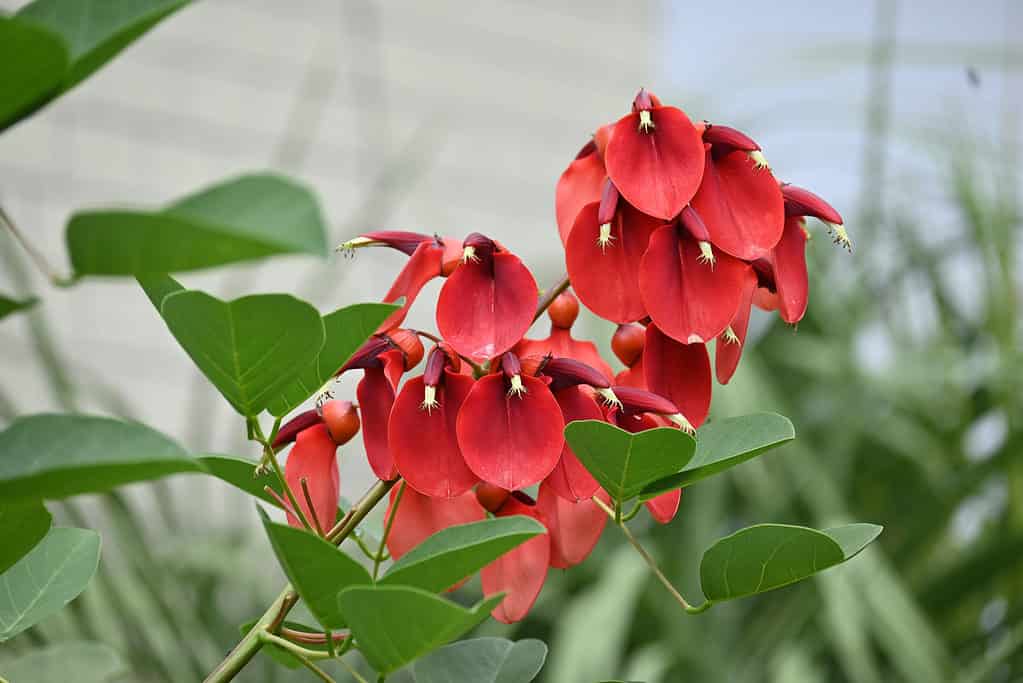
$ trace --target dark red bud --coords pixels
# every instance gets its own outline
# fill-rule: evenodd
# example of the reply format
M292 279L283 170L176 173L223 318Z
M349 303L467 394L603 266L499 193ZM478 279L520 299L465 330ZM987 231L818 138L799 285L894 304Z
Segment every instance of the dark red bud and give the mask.
M724 148L728 151L736 150L745 151L757 151L761 149L756 142L743 133L731 127L707 123L703 133L703 140L716 148Z
M576 297L572 293L565 291L555 298L548 309L548 315L555 327L566 329L571 328L578 316L579 310L579 303Z
M517 355L509 352L504 354L501 358L501 368L506 377L511 378L522 374L522 366Z
M606 178L602 190L602 194L598 212L598 226L613 222L619 199L619 193L615 185L611 182L610 178Z
M641 325L633 323L619 324L611 340L611 348L620 361L628 367L634 365L641 355L645 344L645 328Z
M297 415L282 426L279 430L271 446L276 450L294 441L300 432L316 424L323 422L322 417L316 409L312 409L303 412Z
M361 422L357 411L351 401L334 400L324 403L321 409L323 420L333 441L340 446L351 440L359 430Z
M414 331L406 329L394 329L387 333L387 335L394 345L402 351L404 360L404 369L407 371L417 366L422 359L424 354L424 347L418 335Z
M635 98L632 107L634 112L649 110L654 107L653 97L649 92L644 89L640 89Z
M787 216L808 216L817 218L828 223L842 225L844 221L839 213L829 204L817 195L805 189L789 184L782 184L781 189L785 204L785 212Z
M657 394L637 388L622 386L615 386L611 388L621 403L620 413L627 416L642 413L651 413L665 415L675 415L680 413L679 408L671 401Z
M423 234L405 231L378 231L374 232L363 233L361 237L382 243L406 254L411 255L422 242L433 240L432 236Z
M494 252L498 250L495 242L489 238L479 233L471 233L463 242L463 250L471 250L472 257L464 257L468 260L478 261L481 260L490 260Z
M541 372L551 378L550 390L554 391L571 386L588 385L598 389L610 387L610 383L602 373L585 363L569 358L551 358L542 368Z
M476 498L482 507L492 513L496 513L508 498L510 494L509 491L492 484L481 482L476 489Z
M443 375L443 369L449 364L449 359L444 349L439 345L432 348L428 356L423 377L425 386L437 386L440 382Z
M355 369L364 369L368 368L379 367L380 363L377 357L382 353L388 350L395 348L393 342L385 335L374 335L367 340L360 348L345 364L335 375L340 375L348 370Z
M710 235L702 219L699 214L691 205L687 205L680 214L679 219L683 227L688 231L691 236L699 242L710 242Z

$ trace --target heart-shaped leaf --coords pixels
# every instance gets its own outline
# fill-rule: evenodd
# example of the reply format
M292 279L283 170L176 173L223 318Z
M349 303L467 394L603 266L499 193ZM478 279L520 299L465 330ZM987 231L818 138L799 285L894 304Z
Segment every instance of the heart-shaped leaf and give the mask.
M0 502L0 536L3 540L0 550L0 575L4 572L33 548L45 537L52 523L52 517L41 501Z
M312 306L289 295L279 294L252 295L231 301L223 301L201 291L188 290L170 294L163 299L162 314L171 332L200 369L239 413L246 416L255 416L268 406L317 356L324 343L324 329L320 315Z
M775 524L762 524L743 529L718 541L704 553L700 568L701 585L708 602L718 602L760 593L794 583L852 558L879 535L883 528L872 524L853 524L821 531L805 527Z
M269 472L256 476L256 468L258 463L248 459L235 456L214 454L198 456L197 460L205 472L265 502L275 506L279 506L278 502L263 489L267 486L283 497L283 490L278 479Z
M542 524L526 516L516 515L452 526L435 533L400 558L380 580L380 584L413 586L432 592L444 591L463 579L481 569L495 559L529 539L546 531Z
M77 0L36 0L21 8L13 17L0 18L0 82L5 85L0 102L0 130L30 114L89 76L162 19L186 4L188 0Z
M682 469L692 458L696 445L693 439L679 430L670 428L656 428L633 434L607 423L596 420L582 420L569 423L565 429L565 437L574 453L609 495L620 503L637 495L648 484Z
M317 200L309 189L291 180L273 174L253 174L225 181L157 210L107 210L79 212L72 217L67 228L67 242L75 272L80 275L128 275L188 271L278 254L305 253L322 256L326 253L325 227Z
M680 472L658 480L644 487L640 497L643 501L669 491L685 487L699 480L719 473L787 443L795 437L793 425L786 417L772 413L760 413L709 422L696 431L696 453Z
M403 586L357 586L343 590L338 597L341 610L365 657L378 671L387 674L455 639L483 621L504 596L499 594L482 601L469 610L421 589Z
M105 491L122 484L156 478L172 473L201 471L201 466L177 444L164 435L141 424L103 417L78 415L41 414L18 418L0 434L0 499L9 501L31 499L58 499L81 493Z
M34 297L19 300L0 295L0 319L18 311L30 308L36 304L38 300Z
M318 356L269 406L269 412L278 417L287 414L317 392L323 385L374 332L381 323L399 307L389 304L365 303L352 305L338 310L323 317L323 324L325 332L325 342Z
M346 626L344 618L339 610L337 598L338 592L350 586L372 584L372 579L365 568L338 548L322 538L304 530L272 522L260 511L264 526L279 561L295 589L305 602L313 616L327 629L338 629Z
M58 611L82 592L97 569L100 551L100 537L96 532L84 529L66 528L53 528L35 548L0 576L0 642L5 641Z
M501 638L486 637L452 643L416 661L412 667L414 683L450 683L454 681L472 681L476 683L528 683L534 679L543 666L547 655L547 646L541 640L527 639L515 642Z
M149 273L151 274L140 274L136 278L157 311L162 317L162 305L164 300L170 295L180 291L185 291L186 288L169 275L165 274Z
M1 674L13 683L53 683L59 681L73 681L77 683L105 683L122 680L127 672L127 668L119 653L103 643L79 641L67 641L32 650L4 664Z

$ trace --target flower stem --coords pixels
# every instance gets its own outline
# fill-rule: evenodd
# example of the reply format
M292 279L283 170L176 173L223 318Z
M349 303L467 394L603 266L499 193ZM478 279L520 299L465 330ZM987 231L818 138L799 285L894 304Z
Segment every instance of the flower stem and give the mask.
M383 561L386 547L386 543L392 527L407 484L403 479L396 493L394 502L391 509L391 513L384 528L374 560L372 576L374 581L377 579L381 562Z
M562 292L569 288L570 282L567 273L557 284L545 292L539 301L536 312L533 319L534 323Z
M41 252L32 245L4 210L0 206L0 223L8 230L29 256L36 267L54 286L67 287L75 283L77 279L74 275L66 277L59 274L48 262Z

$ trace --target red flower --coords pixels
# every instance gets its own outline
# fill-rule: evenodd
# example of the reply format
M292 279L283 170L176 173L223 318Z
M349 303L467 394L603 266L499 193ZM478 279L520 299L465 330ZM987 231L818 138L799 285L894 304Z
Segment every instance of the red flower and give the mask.
M534 537L501 556L481 570L481 582L484 595L488 596L504 592L506 597L492 611L493 618L504 623L513 623L522 619L527 615L542 589L551 559L551 538L547 532ZM494 514L499 517L521 514L545 522L535 502L528 496L516 491L507 499Z
M606 176L604 165L595 143L591 140L580 151L576 157L559 178L556 189L555 204L557 225L562 244L566 243L579 212L585 205L599 200L602 184Z
M326 532L333 524L336 516L340 486L336 452L337 446L326 425L321 423L307 428L299 433L285 463L285 479L306 519L315 526ZM287 510L288 523L292 526L301 528L302 524L292 510ZM302 479L306 484L312 504L312 509L307 503L302 486Z
M736 370L746 343L746 338L754 294L757 288L758 278L752 268L746 272L742 295L739 307L730 325L717 339L715 350L715 369L718 382L723 385L728 383Z
M519 357L551 355L558 357L572 358L599 370L609 381L614 375L612 369L600 355L594 343L575 339L571 333L571 328L578 315L579 309L578 299L571 293L567 291L559 295L547 310L552 323L549 336L543 340L523 339L514 347L514 351Z
M430 351L424 375L407 381L394 403L389 422L389 444L396 467L409 485L425 495L448 498L459 496L469 490L479 480L465 463L456 435L456 420L461 407L473 386L475 380L449 367L449 359L439 346Z
M671 220L688 204L697 190L704 171L703 143L697 130L684 112L674 107L662 106L658 100L644 90L640 90L633 103L633 111L618 121L615 125L605 153L605 160L608 176L627 201L645 214L664 220Z
M590 497L573 502L556 493L547 481L540 486L537 498L537 508L550 533L550 566L563 569L577 565L587 558L599 540L608 518L606 513ZM604 491L600 490L594 493L607 504L611 500Z
M667 492L645 502L645 506L654 520L661 524L667 524L671 522L676 515L679 508L682 492L681 488L676 490Z
M559 496L568 501L577 502L591 498L599 488L599 484L573 453L567 442L563 442L561 454L555 467L546 478L542 487L548 487ZM603 420L603 412L591 394L579 386L569 386L554 392L554 396L560 409L565 424L577 420Z
M456 352L473 360L482 362L498 356L509 349L521 339L532 323L538 294L536 283L529 271L518 258L484 236L474 233L464 241L464 262L456 268L441 290L437 305L436 316L438 328L444 338Z
M393 559L398 559L434 533L451 526L484 520L487 514L477 501L472 491L453 498L437 498L423 495L408 486L402 495L390 533L387 538L387 547ZM389 504L385 516L385 525L391 516L398 489L394 487L390 494Z
M662 333L652 322L646 329L646 339L643 353L646 388L650 391L671 400L694 428L699 427L706 418L710 408L712 389L710 361L706 346L701 343L683 344Z

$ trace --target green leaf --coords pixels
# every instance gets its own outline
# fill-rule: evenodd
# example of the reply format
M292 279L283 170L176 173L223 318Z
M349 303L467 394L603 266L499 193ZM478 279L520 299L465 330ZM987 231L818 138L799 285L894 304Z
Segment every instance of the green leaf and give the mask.
M162 309L163 301L170 295L180 291L185 291L185 287L169 275L152 273L150 274L141 274L136 278L157 311L162 317Z
M474 573L508 551L533 537L546 531L542 524L528 517L517 515L452 526L432 535L399 559L380 580L380 584L413 586L432 592L441 592Z
M658 480L643 488L640 498L647 500L663 493L687 486L699 480L719 473L791 441L795 436L793 425L786 417L772 413L760 413L710 422L696 431L696 453L680 472Z
M325 332L325 342L318 356L269 406L269 412L278 417L285 415L316 393L323 385L375 331L382 322L399 307L388 304L365 303L352 305L338 310L323 317L323 324Z
M620 502L625 501L639 494L643 487L658 479L679 471L691 460L696 446L694 440L679 430L665 427L648 430L634 434L596 419L570 422L565 429L565 437L574 453L612 498Z
M160 210L96 210L75 213L67 227L67 241L73 267L78 275L134 275L148 273L166 273L193 270L280 254L305 253L321 256L326 254L325 224L316 198L308 188L284 177L268 174L256 174L238 177L203 190Z
M365 657L378 671L387 674L457 638L486 619L489 613L503 598L503 594L492 596L467 609L421 589L402 586L356 586L342 591L338 598L340 608Z
M260 510L261 517L277 558L295 589L305 602L313 616L327 629L337 629L346 627L344 618L339 610L337 598L338 592L350 586L372 584L372 579L365 568L338 548L322 538L304 530L273 522Z
M0 575L4 572L33 548L45 537L52 523L52 517L40 500L21 502L0 502L0 536L3 540L0 550Z
M279 294L252 295L226 302L203 292L189 290L170 294L163 300L162 314L171 332L200 369L239 413L246 416L255 416L268 406L317 356L324 342L324 330L320 315L312 306L289 295Z
M60 36L36 24L11 17L0 16L0 90L0 131L27 115L57 92L68 68L69 59L68 48Z
M0 576L0 643L7 640L60 610L83 591L97 569L100 551L100 535L91 530L70 528L53 528L33 550Z
M718 541L704 553L700 568L701 585L706 598L713 603L760 593L794 583L850 559L880 534L883 527L870 524L854 524L821 531L805 527L775 524L762 524L743 529Z
M415 683L450 683L454 681L472 681L476 683L528 683L533 680L542 668L547 655L547 647L541 640L527 639L516 642L501 638L486 637L452 643L418 660L412 668Z
M41 414L18 418L0 434L0 499L58 499L81 493L102 492L126 483L151 479L173 473L198 471L202 468L177 444L164 435L141 424L103 417L79 415Z
M223 455L204 455L196 458L205 472L247 493L275 506L279 506L276 500L264 491L264 487L269 486L278 494L283 495L283 490L278 479L269 472L256 477L257 462L242 457Z
M0 673L0 678L5 677L13 683L53 683L61 681L73 681L77 683L106 683L122 679L127 672L127 667L118 653L107 645L95 642L68 641L32 650L8 662Z
M19 300L0 295L0 319L18 311L30 308L38 302L38 298L30 297L25 299Z

